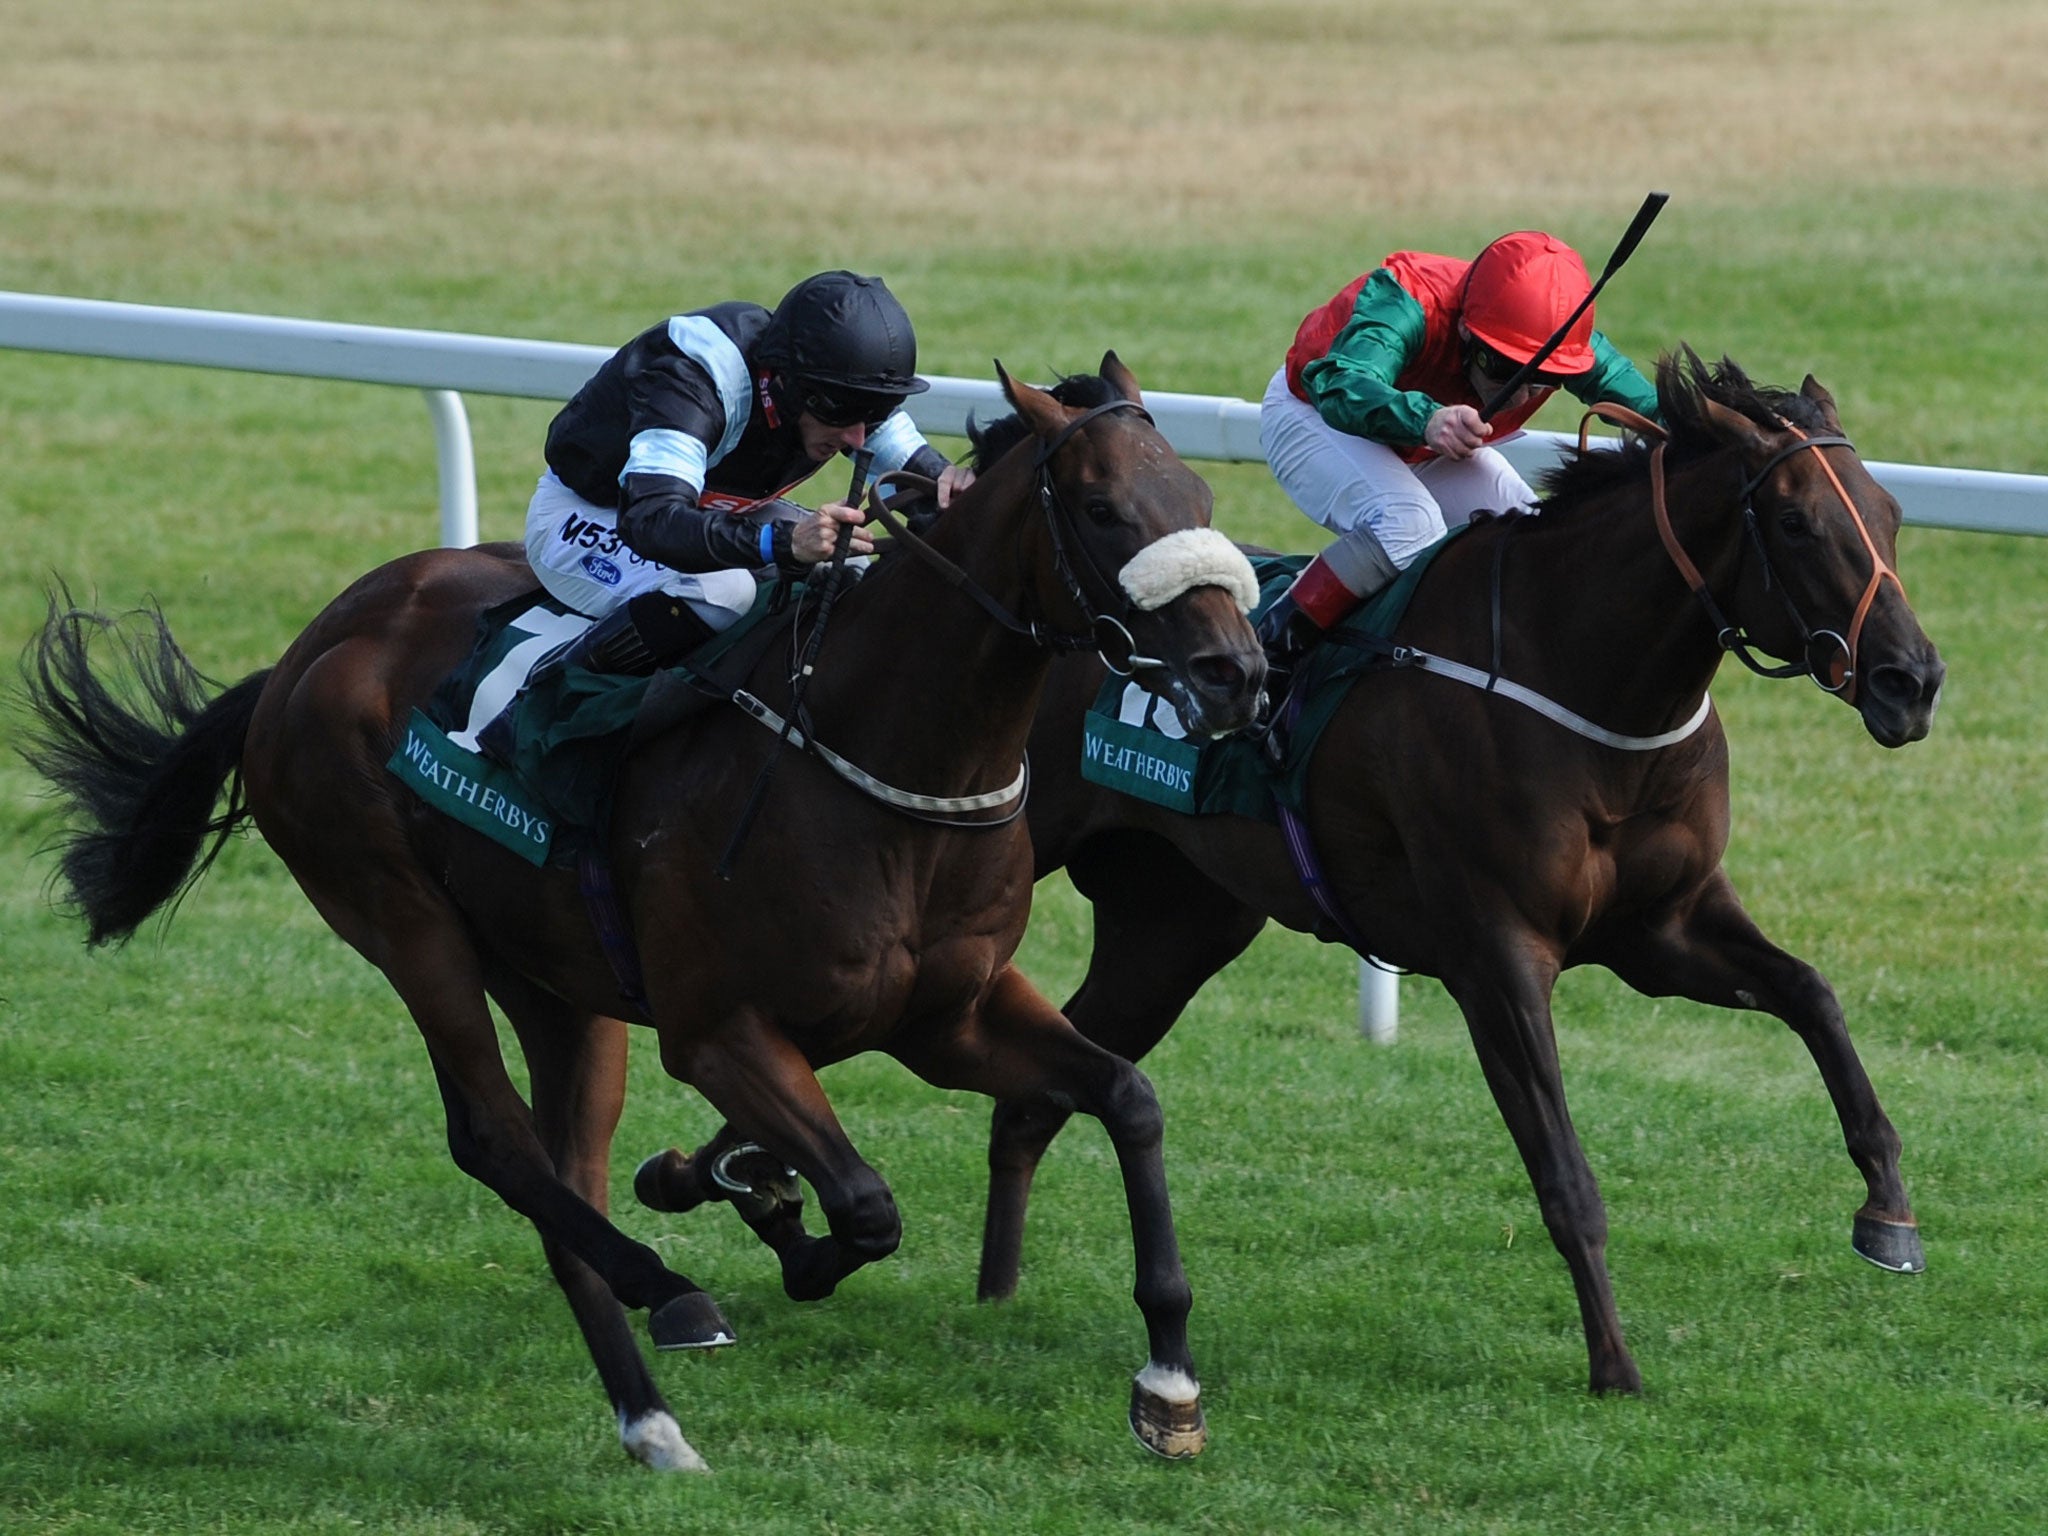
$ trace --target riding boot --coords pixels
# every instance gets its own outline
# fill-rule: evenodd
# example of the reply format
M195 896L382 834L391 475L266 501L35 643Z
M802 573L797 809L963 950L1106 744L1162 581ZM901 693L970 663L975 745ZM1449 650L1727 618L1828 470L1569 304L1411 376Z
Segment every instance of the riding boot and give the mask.
M1276 697L1282 694L1297 664L1322 635L1394 580L1400 573L1370 530L1360 529L1349 532L1314 558L1261 618L1256 631L1267 652L1269 674L1277 684L1269 689Z
M626 676L645 676L686 656L717 633L680 599L658 591L639 595L603 617L538 663L523 683L520 694L574 666L593 672ZM519 700L515 700L478 734L477 741L484 754L509 765L513 761L514 738L512 716Z
M1371 531L1361 528L1345 535L1314 558L1258 620L1256 632L1266 654L1268 669L1267 697L1272 701L1265 746L1268 754L1277 763L1285 754L1285 744L1274 725L1300 663L1322 636L1399 576L1399 571Z

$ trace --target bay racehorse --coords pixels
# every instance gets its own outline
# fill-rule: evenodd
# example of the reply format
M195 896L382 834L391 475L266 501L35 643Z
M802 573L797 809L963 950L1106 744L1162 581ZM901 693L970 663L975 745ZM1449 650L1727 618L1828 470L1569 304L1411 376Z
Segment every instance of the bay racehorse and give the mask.
M1550 476L1540 515L1490 519L1451 543L1425 575L1393 637L1412 663L1366 673L1333 717L1309 767L1303 820L1326 880L1327 910L1308 893L1281 827L1243 817L1178 815L1081 779L1081 720L1104 674L1085 659L1061 663L1048 687L1029 746L1038 773L1029 817L1040 876L1063 867L1094 909L1092 962L1066 1013L1091 1038L1136 1061L1163 1037L1204 982L1244 950L1269 917L1441 980L1454 998L1577 1292L1595 1392L1640 1390L1605 1267L1606 1211L1567 1110L1549 1007L1554 980L1568 967L1601 964L1640 992L1776 1014L1815 1059L1867 1194L1851 1225L1854 1250L1886 1269L1917 1272L1926 1262L1898 1165L1900 1143L1858 1058L1833 989L1814 968L1769 942L1749 917L1721 865L1730 827L1727 742L1706 693L1727 648L1772 675L1808 675L1858 712L1873 739L1893 749L1927 735L1945 672L1893 569L1900 509L1857 459L1829 395L1809 376L1797 394L1755 386L1728 360L1710 370L1688 351L1657 370L1668 441L1652 430L1619 452L1580 452ZM995 1299L1016 1289L1028 1188L1041 1154L1067 1117L1054 1107L1016 1103L995 1108L980 1294ZM1505 678L1627 744L1593 739L1515 698L1434 674L1427 656Z
M845 593L806 688L801 733L872 777L865 793L809 752L791 752L726 880L713 872L779 736L736 709L718 708L646 743L619 774L607 843L610 871L641 960L641 988L628 989L596 932L575 870L541 869L427 808L384 768L411 712L469 652L479 613L533 588L534 576L512 546L409 555L363 577L318 615L277 664L213 695L153 613L155 633L128 651L150 705L139 711L101 683L87 659L98 616L54 610L25 667L42 731L31 760L62 789L79 820L63 845L61 876L98 942L122 939L205 870L227 833L250 818L328 923L389 978L432 1056L455 1162L532 1222L583 1332L631 1454L658 1468L700 1468L634 1341L623 1309L645 1308L658 1346L705 1347L732 1337L712 1298L607 1217L608 1153L623 1101L627 1020L655 1029L665 1070L699 1090L760 1152L720 1165L725 1186L750 1167L792 1168L817 1189L830 1233L783 1244L785 1290L812 1299L897 1246L901 1226L888 1186L851 1146L813 1072L858 1052L883 1050L934 1084L1077 1108L1103 1119L1124 1171L1150 1357L1133 1388L1132 1428L1162 1454L1193 1454L1204 1435L1186 1324L1190 1304L1162 1172L1160 1107L1143 1074L1078 1033L1009 963L1029 915L1033 857L1019 807L1024 743L1055 645L1101 640L1210 732L1248 723L1264 683L1264 662L1243 610L1255 593L1241 555L1207 526L1211 494L1154 429L1130 373L1110 353L1101 372L1046 392L1002 378L1020 428L929 533L938 561L890 557ZM507 1075L486 996L510 1019L530 1070L531 1108ZM793 714L789 665L774 651L753 667L750 693ZM639 1181L659 1204L666 1170L655 1159Z
M1291 829L1246 816L1181 814L1082 778L1083 719L1106 676L1099 662L1080 656L1056 664L1029 741L1036 775L1029 816L1039 878L1063 867L1094 911L1091 965L1065 1012L1087 1036L1136 1061L1163 1038L1204 983L1244 951L1270 918L1442 981L1463 1011L1475 1049L1577 1291L1595 1392L1640 1390L1605 1269L1606 1210L1567 1111L1549 1006L1555 978L1573 965L1603 964L1640 992L1774 1013L1796 1032L1815 1059L1868 1192L1851 1225L1854 1250L1886 1269L1917 1272L1926 1262L1898 1164L1900 1144L1853 1049L1836 995L1817 971L1762 936L1720 866L1729 835L1728 746L1707 690L1727 649L1770 676L1808 675L1856 710L1877 742L1896 748L1928 733L1945 670L1893 571L1900 509L1860 464L1827 393L1810 376L1797 394L1753 385L1730 361L1708 370L1690 351L1658 368L1667 433L1637 417L1643 438L1616 452L1579 452L1548 479L1541 515L1487 519L1447 545L1423 578L1392 639L1390 663L1353 684L1313 751L1301 817ZM1039 1160L1069 1114L1044 1100L995 1107L979 1293L1004 1298L1018 1287L1027 1196Z

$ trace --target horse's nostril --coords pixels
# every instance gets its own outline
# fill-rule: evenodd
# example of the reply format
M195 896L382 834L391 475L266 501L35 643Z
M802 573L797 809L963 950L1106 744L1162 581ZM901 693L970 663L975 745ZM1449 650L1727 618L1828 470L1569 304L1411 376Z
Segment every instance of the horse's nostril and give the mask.
M1909 705L1932 699L1938 691L1942 680L1941 668L1931 669L1925 674L1910 668L1888 665L1873 669L1869 680L1872 691L1887 702L1896 705Z
M1238 659L1226 654L1217 653L1195 657L1191 662L1190 669L1195 679L1206 689L1218 695L1234 695L1244 690L1250 681L1247 669Z

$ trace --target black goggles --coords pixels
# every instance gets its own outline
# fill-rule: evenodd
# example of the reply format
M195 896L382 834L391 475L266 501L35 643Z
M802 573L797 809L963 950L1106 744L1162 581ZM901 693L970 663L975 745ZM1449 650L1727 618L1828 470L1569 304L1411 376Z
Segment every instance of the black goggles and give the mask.
M1485 378L1497 386L1503 385L1516 375L1524 365L1489 346L1475 336L1468 341L1470 364ZM1563 385L1569 376L1542 372L1537 372L1524 380L1524 387L1554 388Z
M812 385L798 380L795 391L800 410L826 426L840 428L862 425L872 427L881 423L902 404L902 396Z

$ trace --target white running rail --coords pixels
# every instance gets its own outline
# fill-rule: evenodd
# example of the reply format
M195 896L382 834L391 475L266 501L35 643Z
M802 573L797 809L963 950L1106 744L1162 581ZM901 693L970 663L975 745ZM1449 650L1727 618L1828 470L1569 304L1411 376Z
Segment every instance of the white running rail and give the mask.
M478 539L473 449L462 392L566 401L611 353L608 347L0 292L0 348L214 368L417 388L424 392L437 440L441 544L466 548ZM1912 525L2048 537L2048 477L1866 461L1866 467L1898 500ZM1259 462L1258 404L1238 398L1147 391L1146 405L1174 449L1188 459ZM910 417L926 432L962 436L971 412L988 421L1008 411L997 383L930 375L931 389L908 401ZM1397 1029L1397 977L1361 961L1360 1024L1368 1039L1391 1044ZM1527 478L1561 456L1571 437L1559 432L1524 432L1502 442L1502 450Z

